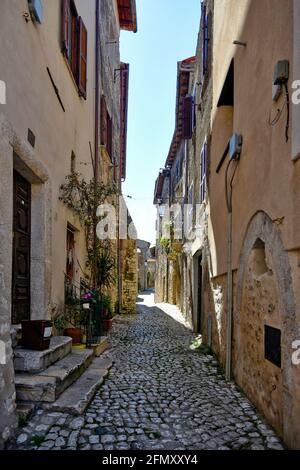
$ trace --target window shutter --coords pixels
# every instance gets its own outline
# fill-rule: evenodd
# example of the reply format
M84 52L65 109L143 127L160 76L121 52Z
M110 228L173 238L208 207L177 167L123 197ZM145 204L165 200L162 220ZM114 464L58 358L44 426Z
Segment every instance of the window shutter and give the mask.
M101 99L101 145L107 146L107 112L106 101L104 96L102 96Z
M109 156L112 160L112 151L113 133L113 125L112 120L108 114L107 116L107 151L109 155Z
M78 51L79 49L78 68L78 84L79 90L81 95L86 99L87 91L87 30L83 22L81 16L79 19L79 46Z
M192 95L188 95L184 97L183 106L183 139L191 139L192 137L193 129L194 101Z
M70 14L71 16L70 7L70 0L63 0L61 1L62 9L61 26L62 30L62 50L65 55L69 60L70 54Z
M207 142L205 142L202 148L201 153L201 172L200 191L200 203L204 202L206 194L206 176L207 156Z

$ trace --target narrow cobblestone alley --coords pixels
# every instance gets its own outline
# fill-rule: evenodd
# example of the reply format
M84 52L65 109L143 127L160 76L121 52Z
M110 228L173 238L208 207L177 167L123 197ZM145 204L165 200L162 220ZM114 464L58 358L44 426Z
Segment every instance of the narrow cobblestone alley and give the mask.
M154 306L153 293L140 296L138 306L139 315L116 317L111 337L111 347L105 355L111 356L114 362L108 377L96 395L83 417L69 416L63 413L51 413L39 410L19 433L17 440L10 448L47 450L70 449L98 450L133 449L199 450L214 449L283 449L280 441L247 400L234 385L226 383L215 359L211 356L189 349L195 335L168 313L172 312L172 307L167 305Z

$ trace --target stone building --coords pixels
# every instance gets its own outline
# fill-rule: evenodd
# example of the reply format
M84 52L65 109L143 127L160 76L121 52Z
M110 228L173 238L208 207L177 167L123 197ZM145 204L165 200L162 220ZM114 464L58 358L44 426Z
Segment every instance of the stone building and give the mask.
M142 292L148 289L155 289L156 262L156 258L155 247L151 247L151 243L143 240L138 239L137 242L138 271L138 291Z
M195 330L201 333L204 342L211 346L225 370L227 379L233 378L291 448L300 449L300 409L298 397L300 392L300 371L297 359L297 342L300 338L299 233L299 177L300 134L298 125L300 109L292 97L300 71L299 52L300 20L298 0L272 1L246 0L242 2L234 0L207 0L202 3L202 15L197 47L195 75L192 87L195 97L192 130L186 137L188 149L188 173L183 183L190 195L186 200L192 203L191 212L193 235L190 241L183 238L183 248L187 261L183 270L182 291L187 282L190 299L181 298L181 307L188 315ZM159 205L163 202L159 190L163 185L158 179L155 202ZM165 265L158 260L158 272L166 270ZM191 115L187 113L187 126L191 122Z
M147 276L148 272L147 265L147 261L149 257L150 251L150 243L146 241L138 239L137 242L138 265L138 291L141 292L145 291L148 288L147 283Z
M41 8L35 8L26 0L3 0L1 4L0 31L3 52L0 57L1 82L6 84L6 102L0 105L0 350L5 346L5 358L0 357L0 446L9 438L16 424L13 353L11 337L22 320L49 319L64 302L65 272L78 282L85 271L86 254L83 229L71 210L59 201L59 188L71 172L80 172L87 181L94 177L104 182L114 180L120 188L125 177L128 80L129 65L120 63L119 48L120 29L137 32L135 0L61 0L41 1ZM120 260L120 251L116 245L117 256Z

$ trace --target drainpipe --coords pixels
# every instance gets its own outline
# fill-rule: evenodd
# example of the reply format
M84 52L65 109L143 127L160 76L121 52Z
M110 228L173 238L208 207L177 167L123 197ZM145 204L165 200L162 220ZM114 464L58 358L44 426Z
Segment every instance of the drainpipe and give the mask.
M120 172L120 165L117 170L118 176L118 184L117 207L117 269L118 289L117 287L118 293L118 313L119 315L122 311L122 264L121 251L122 243L120 237L120 214L121 208L120 210L121 180L120 175L119 170ZM123 216L123 212L122 210L122 214Z
M227 165L225 175L225 182L226 202L228 213L228 224L227 247L227 326L226 359L225 377L227 381L231 381L232 371L232 341L233 319L233 284L232 261L232 206L233 184L241 153L243 140L242 135L233 134L226 149L230 156L230 159ZM228 187L228 170L233 162L235 162L235 167L231 176L229 188Z
M232 309L233 305L232 301L233 291L232 265L232 208L228 213L228 228L227 251L227 329L226 352L226 369L225 373L227 382L231 380L232 356Z
M95 75L96 73L95 82L95 167L94 171L95 175L95 180L98 181L99 177L99 132L100 110L100 82L99 78L100 70L100 4L100 0L96 0L96 39L95 62Z
M100 7L99 0L96 0L96 22L95 27L96 31L95 48L95 120L94 139L95 143L94 152L94 180L96 184L99 180L99 124L100 116L99 89L100 85L99 80L100 58L99 56L100 52ZM96 212L94 215L94 229L93 234L94 254L96 254L96 244L97 238L96 229L97 217L96 219ZM96 288L96 278L94 275L93 283L93 287ZM94 255L94 274L96 271L96 261Z

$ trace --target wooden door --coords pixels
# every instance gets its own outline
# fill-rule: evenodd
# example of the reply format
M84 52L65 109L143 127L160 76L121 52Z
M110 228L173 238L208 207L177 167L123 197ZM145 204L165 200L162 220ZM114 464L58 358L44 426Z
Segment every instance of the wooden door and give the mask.
M197 302L197 329L196 333L202 333L202 256L198 256L198 281Z
M72 283L74 279L74 262L75 242L75 236L74 231L69 225L67 228L67 254L66 267L67 281L68 283Z
M30 320L30 256L31 234L31 184L23 178L18 172L14 171L13 202L13 262L12 285L12 324L18 324L23 320Z

